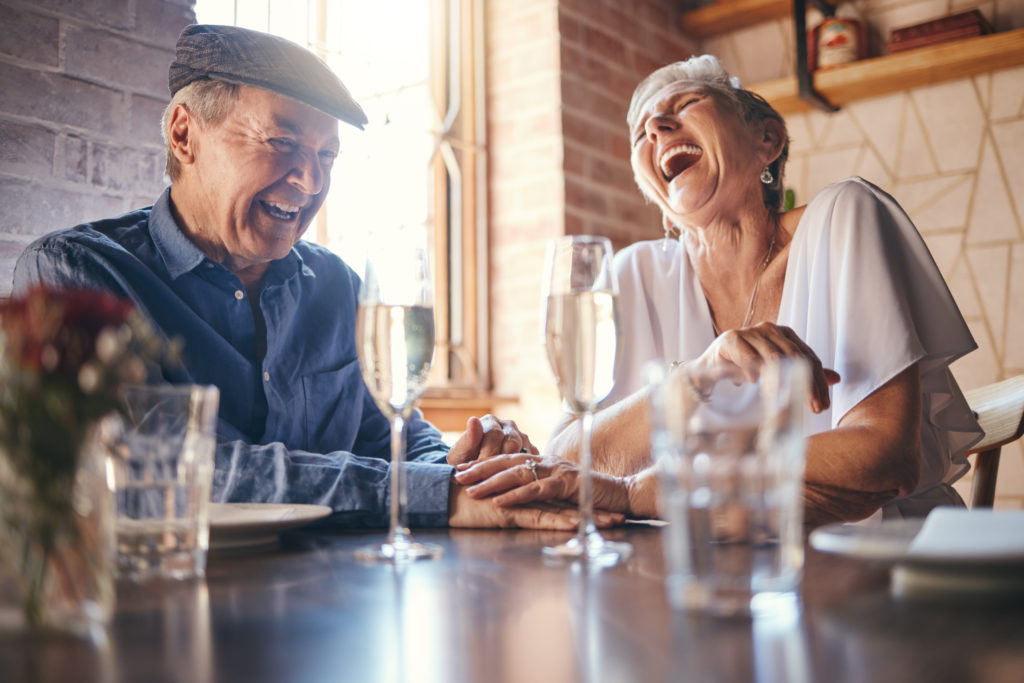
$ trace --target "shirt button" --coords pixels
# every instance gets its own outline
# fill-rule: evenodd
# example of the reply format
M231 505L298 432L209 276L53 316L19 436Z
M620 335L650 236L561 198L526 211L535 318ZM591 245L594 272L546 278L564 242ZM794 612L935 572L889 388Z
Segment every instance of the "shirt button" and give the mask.
M270 373L266 371L263 373L263 377L264 381L269 381L270 377L269 374Z
M211 269L215 267L215 264L211 262L206 262L205 266L207 269Z
M244 297L244 292L241 290L236 290L234 294L235 298L238 300L242 300Z

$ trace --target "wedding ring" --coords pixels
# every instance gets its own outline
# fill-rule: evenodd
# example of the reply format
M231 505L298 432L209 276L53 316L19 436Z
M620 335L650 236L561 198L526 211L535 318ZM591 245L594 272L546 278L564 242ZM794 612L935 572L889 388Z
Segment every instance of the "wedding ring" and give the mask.
M539 477L537 473L537 462L532 459L527 459L524 463L534 477L535 481L539 481Z

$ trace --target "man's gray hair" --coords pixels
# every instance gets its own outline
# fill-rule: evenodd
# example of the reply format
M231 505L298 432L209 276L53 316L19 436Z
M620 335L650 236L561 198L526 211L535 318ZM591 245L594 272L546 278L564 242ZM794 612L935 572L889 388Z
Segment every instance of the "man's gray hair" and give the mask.
M627 114L627 121L631 137L639 125L652 97L668 85L677 82L692 82L699 91L722 96L724 100L730 103L745 122L752 125L768 119L779 121L783 129L784 145L778 158L768 166L774 180L762 187L764 203L767 207L776 211L780 209L784 192L782 183L785 164L788 157L789 142L784 119L764 98L753 92L740 87L738 79L731 77L716 57L712 55L701 55L667 65L657 69L640 82L633 94Z
M223 121L238 99L241 86L219 80L206 79L194 81L183 87L174 94L162 117L162 131L166 152L165 172L172 182L177 180L181 172L181 167L172 150L169 132L171 113L178 104L183 105L202 126L216 125Z

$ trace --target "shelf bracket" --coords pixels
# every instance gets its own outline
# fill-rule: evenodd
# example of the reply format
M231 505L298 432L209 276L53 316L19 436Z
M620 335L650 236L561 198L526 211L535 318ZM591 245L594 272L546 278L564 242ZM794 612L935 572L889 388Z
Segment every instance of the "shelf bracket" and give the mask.
M793 0L793 12L796 47L796 71L799 97L817 109L827 112L835 112L839 109L830 103L814 89L812 75L808 61L806 18L806 0ZM827 17L834 15L835 7L826 0L810 0L813 5Z

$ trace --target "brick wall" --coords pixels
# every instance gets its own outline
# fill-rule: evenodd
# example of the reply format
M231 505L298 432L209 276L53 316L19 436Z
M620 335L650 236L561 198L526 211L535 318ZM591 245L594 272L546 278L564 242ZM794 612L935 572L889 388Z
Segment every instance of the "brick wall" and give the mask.
M496 393L520 398L519 403L503 406L501 412L515 417L537 442L542 444L561 409L541 343L539 314L545 241L564 234L594 233L609 236L616 247L660 234L659 212L644 202L632 179L625 116L629 98L636 83L656 66L690 56L691 45L676 27L677 3L671 0L491 0L486 3L487 55L492 371Z
M158 120L169 98L165 79L180 28L194 21L193 0L36 0L32 2L0 1L0 145L0 296L9 294L14 261L27 242L46 232L152 203L164 185L164 156Z
M636 0L629 2L578 0L561 0L559 12L564 163L566 234L601 234L610 238L616 248L661 234L660 211L643 200L635 184L629 163L630 147L625 121L629 99L638 82L657 67L691 56L696 46L677 29L678 3L661 0Z

